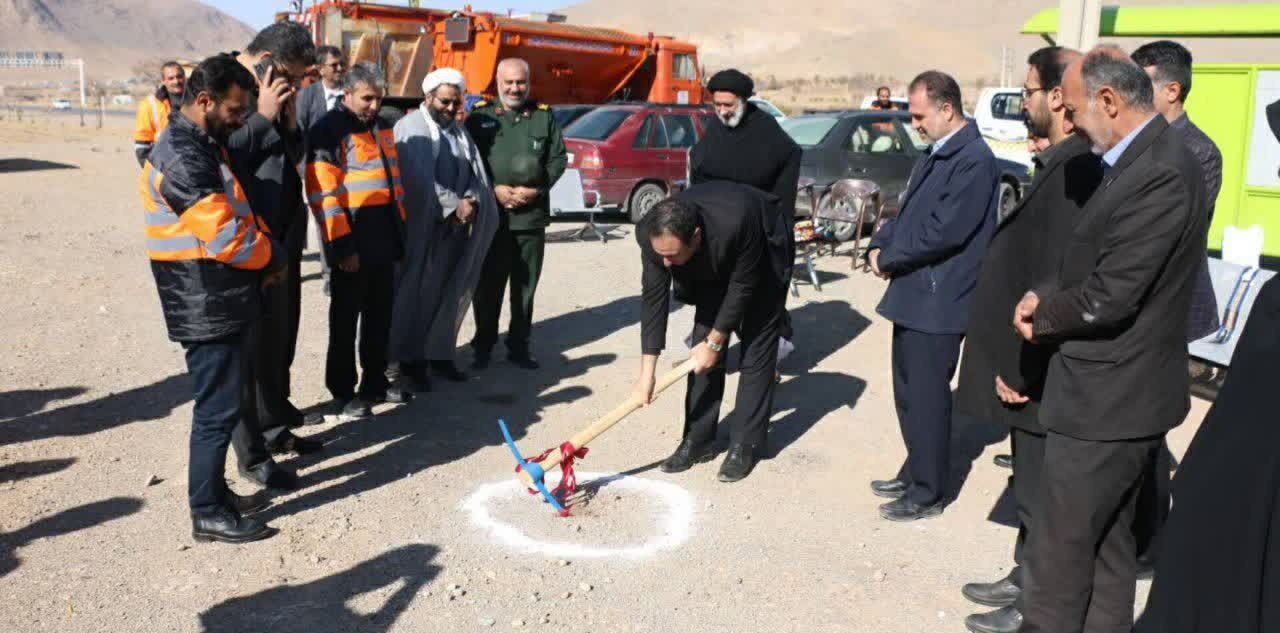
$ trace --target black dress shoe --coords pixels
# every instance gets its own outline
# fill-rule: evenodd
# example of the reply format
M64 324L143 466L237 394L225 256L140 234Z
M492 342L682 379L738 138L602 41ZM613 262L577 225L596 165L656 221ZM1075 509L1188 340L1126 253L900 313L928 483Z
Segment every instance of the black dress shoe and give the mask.
M240 495L228 489L226 493L225 503L234 511L242 516L258 512L270 506L272 501L269 491L265 490L260 490L246 496Z
M972 633L1017 633L1023 622L1023 615L1014 606L1006 606L995 611L982 614L975 614L967 616L965 620L965 626Z
M921 505L911 501L904 496L896 500L880 505L880 513L883 519L898 522L907 522L937 516L943 513L943 503L940 501L930 505Z
M533 355L527 352L509 352L507 356L508 361L520 368L528 370L535 370L540 368L540 364L536 360Z
M999 467L1008 469L1012 469L1013 465L1013 459L1012 455L1004 454L998 454L993 459L994 464Z
M871 491L876 495L884 498L897 499L901 497L906 491L909 486L906 482L898 479L893 479L889 480L873 480L870 485Z
M474 353L473 361L471 367L475 371L483 370L489 367L491 360L491 355L489 351L481 351L477 350Z
M458 369L453 361L431 361L430 365L432 374L439 376L453 382L465 382L468 378L467 374Z
M1004 607L1013 605L1021 592L1019 569L1015 567L1006 577L991 583L970 583L962 586L962 594L971 601L977 604L992 607Z
M269 460L251 468L240 467L239 472L243 477L261 487L286 491L292 491L297 489L298 483L296 474L281 467L273 461Z
M312 426L322 424L325 422L325 414L319 410L302 414L301 425L304 426Z
M279 436L268 446L268 450L274 454L280 455L285 454L294 453L298 455L303 455L317 453L323 451L323 443L316 441L296 436L291 433L286 431Z
M686 439L679 446L674 453L665 460L659 467L662 472L669 473L677 473L686 471L695 464L707 462L714 458L715 454L710 442L697 445Z
M229 543L245 543L264 539L274 534L273 530L259 520L244 518L232 510L225 508L212 513L192 515L193 530L192 535L194 540L201 542L219 541Z
M339 418L343 421L349 421L361 419L372 416L372 405L363 398L358 397L351 400L343 406Z
M718 481L729 483L739 481L747 477L752 470L756 462L752 448L744 445L736 445L730 447L718 473Z
M392 386L387 388L385 392L374 398L374 402L380 403L401 404L406 404L412 401L414 395L409 391L396 386Z

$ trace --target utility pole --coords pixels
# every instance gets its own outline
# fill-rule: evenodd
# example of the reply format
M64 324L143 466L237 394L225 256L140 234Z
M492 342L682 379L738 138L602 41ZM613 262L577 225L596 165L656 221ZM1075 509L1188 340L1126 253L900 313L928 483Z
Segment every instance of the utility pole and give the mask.
M1011 61L1011 49L1006 45L1002 45L1000 71L1000 80L998 86L1003 87L1009 86L1012 80Z
M82 110L87 107L85 80L84 59L75 59L74 62L78 64L79 70L79 85L81 108Z
M1083 51L1094 47L1097 43L1100 26L1101 0L1060 0L1058 32L1057 45Z

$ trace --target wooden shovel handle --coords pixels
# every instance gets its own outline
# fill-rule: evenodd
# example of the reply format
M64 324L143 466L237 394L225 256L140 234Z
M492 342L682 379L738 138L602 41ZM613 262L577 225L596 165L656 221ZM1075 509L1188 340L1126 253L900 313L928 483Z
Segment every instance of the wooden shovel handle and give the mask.
M636 410L643 407L644 403L632 396L569 440L575 449L584 446ZM689 374L694 368L694 360L690 358L660 377L655 383L654 394L655 398L662 392ZM555 450L541 463L544 469L549 470L560 463L562 459L561 451Z

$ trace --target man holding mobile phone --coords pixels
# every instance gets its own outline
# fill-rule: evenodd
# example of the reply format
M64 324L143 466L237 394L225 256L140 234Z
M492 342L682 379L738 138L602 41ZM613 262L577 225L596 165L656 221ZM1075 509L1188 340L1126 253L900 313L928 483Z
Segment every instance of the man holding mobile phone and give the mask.
M294 436L289 429L304 424L304 415L289 402L290 370L296 344L301 295L300 276L301 251L305 242L306 214L299 166L303 159L303 138L298 125L295 98L302 79L314 61L315 46L306 28L296 23L282 22L270 25L258 33L243 52L233 53L239 62L253 73L258 82L244 126L231 135L228 145L231 169L245 190L250 206L284 247L287 264L284 281L263 291L264 314L250 326L247 339L252 375L245 396L243 420L232 441L244 476L263 486L287 489L295 487L294 476L276 467L270 454L307 453L319 450L321 444Z

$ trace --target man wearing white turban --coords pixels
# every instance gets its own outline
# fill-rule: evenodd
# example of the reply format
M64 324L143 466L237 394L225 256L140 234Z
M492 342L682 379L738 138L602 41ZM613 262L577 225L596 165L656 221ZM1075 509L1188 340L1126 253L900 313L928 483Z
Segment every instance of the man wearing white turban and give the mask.
M427 363L434 374L456 381L467 379L453 361L457 336L479 277L483 261L500 219L496 199L475 143L457 120L465 99L465 79L458 70L443 67L431 73L423 80L424 101L420 109L407 115L395 125L394 133L403 185L407 252L398 277L388 359L400 362L402 375L417 383L418 391L428 388Z

